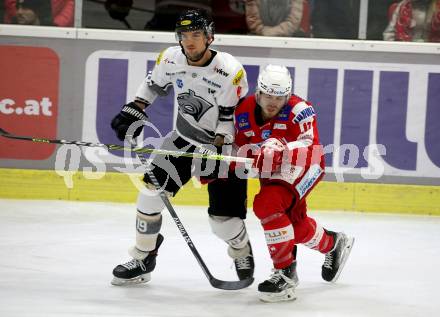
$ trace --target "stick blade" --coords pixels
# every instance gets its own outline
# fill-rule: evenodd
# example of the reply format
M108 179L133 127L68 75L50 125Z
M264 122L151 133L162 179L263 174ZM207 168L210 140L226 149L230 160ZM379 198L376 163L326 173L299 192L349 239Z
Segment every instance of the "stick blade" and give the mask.
M209 279L210 284L215 288L226 290L237 290L245 288L249 286L254 282L254 278L250 278L242 280L236 281L223 281L212 277L212 278Z

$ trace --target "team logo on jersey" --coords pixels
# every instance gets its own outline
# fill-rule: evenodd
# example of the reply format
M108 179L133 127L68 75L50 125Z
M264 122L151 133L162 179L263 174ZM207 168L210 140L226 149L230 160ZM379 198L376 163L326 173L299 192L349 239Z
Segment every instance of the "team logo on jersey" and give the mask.
M197 95L193 90L189 90L188 92L182 93L178 95L177 99L179 107L179 111L184 114L188 114L194 117L194 119L198 122L201 118L209 109L213 107L213 105L203 98Z
M176 81L176 85L180 88L184 87L183 86L183 81L181 79L177 79Z
M221 75L225 77L228 77L229 75L229 73L225 72L223 69L219 68L218 69L216 65L214 68L214 71Z
M245 131L244 134L245 136L250 137L255 136L255 135L254 131L250 130L252 131Z
M297 114L293 120L294 123L298 123L303 120L307 118L311 117L315 115L315 112L313 108L309 106L301 111L301 112Z
M263 130L261 134L261 138L264 140L268 139L269 138L271 134L271 130Z
M234 86L235 85L239 85L244 75L244 73L243 69L240 69L236 75L235 76L232 82Z
M292 107L285 105L282 109L278 115L278 121L287 121L289 117Z
M242 113L237 116L237 121L236 119L237 125L239 130L245 130L250 128L249 117L249 113L245 112L247 113Z

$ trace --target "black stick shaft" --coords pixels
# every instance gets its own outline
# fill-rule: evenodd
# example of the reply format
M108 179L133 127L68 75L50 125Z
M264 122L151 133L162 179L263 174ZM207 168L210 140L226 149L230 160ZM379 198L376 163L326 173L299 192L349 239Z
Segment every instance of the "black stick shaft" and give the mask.
M7 138L39 143L54 144L66 144L89 147L101 147L110 150L116 150L150 154L166 155L182 157L187 157L212 160L218 160L232 162L252 163L252 159L240 157L220 155L221 154L208 154L187 152L173 151L151 148L137 148L129 147L113 144L96 143L81 141L73 141L61 139L51 139L36 137L15 135L8 132L1 128L0 129L0 135Z
M247 287L253 283L254 278L236 281L224 281L216 279L210 272L208 268L202 258L191 239L188 233L179 218L176 212L170 202L167 195L164 191L160 189L160 185L154 174L149 167L147 159L140 153L136 152L137 156L145 167L148 175L154 186L159 190L159 194L167 209L174 221L180 232L200 266L205 275L212 286L216 288L227 290L236 290L241 289Z

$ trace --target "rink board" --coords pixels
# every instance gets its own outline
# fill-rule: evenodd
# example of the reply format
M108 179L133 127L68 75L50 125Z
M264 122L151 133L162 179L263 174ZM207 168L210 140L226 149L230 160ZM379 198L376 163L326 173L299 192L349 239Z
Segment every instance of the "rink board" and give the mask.
M259 70L268 63L281 64L287 66L293 78L293 92L313 103L316 112L320 141L324 145L326 164L326 181L358 183L373 183L427 185L440 185L440 118L440 45L436 43L402 43L245 36L217 35L213 48L232 54L242 63L247 75L250 95L254 93ZM121 144L110 127L111 120L124 104L132 100L140 83L154 66L158 55L164 48L177 44L173 33L39 27L40 28L6 25L0 27L0 67L7 76L0 77L0 127L12 133L27 136L116 144ZM78 148L70 146L17 141L0 138L0 168L13 169L60 170L115 172L124 165L124 153L113 151L107 152L100 148ZM142 133L147 145L159 146L164 137L172 130L178 108L174 101L174 92L165 97L158 98L148 111L151 123Z
M127 175L118 173L107 173L100 175L77 173L69 175L53 171L10 169L0 169L0 198L23 199L46 199L80 201L98 201L135 203L137 195L137 188ZM357 183L343 182L345 183L322 181L308 198L309 210L341 210L371 212L425 214L430 215L440 215L440 187L436 186ZM189 182L173 200L176 205L191 205L208 206L207 188L194 180ZM252 206L253 198L259 187L259 182L252 178L249 182L248 195L248 207ZM133 178L140 180L141 175L132 175Z
M317 114L320 140L324 146L326 165L324 182L320 183L309 199L310 209L328 209L429 214L440 214L440 62L440 43L398 43L379 41L358 41L218 35L212 47L232 54L243 64L249 83L249 94L253 94L260 69L267 63L286 65L293 78L293 92L313 103ZM139 84L154 66L159 52L176 43L174 33L40 27L1 25L0 30L0 69L9 76L0 77L0 127L12 133L27 136L116 144L120 144L109 124L122 105L132 100ZM26 199L58 199L74 201L106 201L135 202L137 190L134 179L129 179L125 173L136 173L138 166L126 166L128 154L95 147L82 147L25 142L0 138L0 197ZM148 113L152 124L143 130L144 145L160 146L164 136L171 131L178 107L173 101L173 93L166 97L157 99ZM177 204L192 204L207 206L206 188L192 182L173 200ZM249 198L258 190L258 182L251 181Z

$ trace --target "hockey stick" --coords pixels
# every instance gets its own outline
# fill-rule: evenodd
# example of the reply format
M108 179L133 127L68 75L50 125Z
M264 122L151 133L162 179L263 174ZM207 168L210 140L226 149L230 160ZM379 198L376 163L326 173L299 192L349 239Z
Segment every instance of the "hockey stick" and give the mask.
M202 269L210 284L215 288L226 290L237 290L245 288L252 284L254 280L254 277L242 280L236 281L226 281L220 280L214 277L210 272L202 258L197 250L183 225L173 207L170 202L166 193L162 190L160 190L161 186L149 167L147 159L140 152L135 152L137 156L140 160L144 166L149 177L155 187L159 189L159 194L166 207L183 237L197 261Z
M253 159L241 157L220 155L221 154L209 154L174 151L160 149L148 148L131 148L119 145L87 142L81 141L71 141L60 139L48 139L44 138L15 135L8 132L1 128L0 129L0 135L7 138L28 141L39 143L66 144L89 147L101 147L110 150L115 150L128 151L138 153L146 153L162 155L179 156L203 159L231 162L252 163Z

